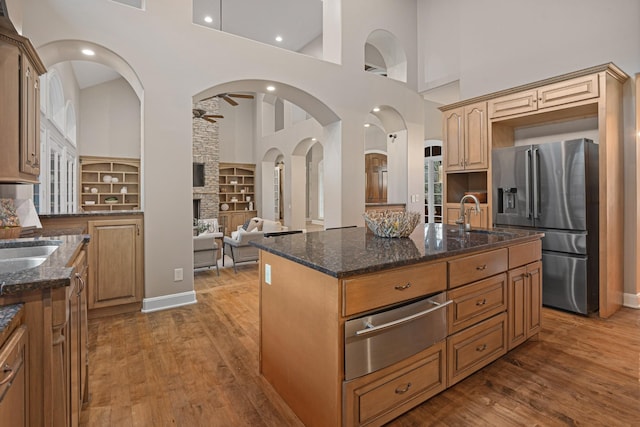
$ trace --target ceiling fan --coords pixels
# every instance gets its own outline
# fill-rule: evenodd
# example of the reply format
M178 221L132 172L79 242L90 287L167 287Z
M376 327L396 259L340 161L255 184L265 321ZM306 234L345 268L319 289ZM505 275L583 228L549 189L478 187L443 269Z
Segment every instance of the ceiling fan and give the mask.
M193 114L193 118L200 118L212 123L216 123L216 119L215 121L214 118L225 118L221 115L212 114L208 114L204 109L192 109Z
M238 104L233 98L253 99L255 97L252 95L247 94L229 93L222 93L203 99L202 101L216 97L223 99L228 103L233 106L237 106Z

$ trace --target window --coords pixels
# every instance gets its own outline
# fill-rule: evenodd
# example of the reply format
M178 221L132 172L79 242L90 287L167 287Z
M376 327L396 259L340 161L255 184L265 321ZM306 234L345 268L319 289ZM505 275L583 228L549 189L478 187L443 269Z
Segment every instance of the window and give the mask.
M40 131L41 149L41 167L39 179L39 184L34 185L34 204L38 213L68 213L76 211L77 201L77 174L76 125L75 110L71 102L65 100L61 81L55 69L41 77L41 81L46 82L41 93L41 127Z

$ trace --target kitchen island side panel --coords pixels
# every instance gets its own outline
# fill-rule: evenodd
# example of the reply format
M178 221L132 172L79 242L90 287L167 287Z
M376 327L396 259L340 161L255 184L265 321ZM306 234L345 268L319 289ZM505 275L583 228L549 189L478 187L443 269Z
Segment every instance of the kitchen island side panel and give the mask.
M341 393L344 361L343 350L343 326L339 317L340 297L340 288L338 279L265 251L261 251L260 274L260 371L304 423L308 426L321 426L340 425ZM265 268L270 268L270 274L265 274Z

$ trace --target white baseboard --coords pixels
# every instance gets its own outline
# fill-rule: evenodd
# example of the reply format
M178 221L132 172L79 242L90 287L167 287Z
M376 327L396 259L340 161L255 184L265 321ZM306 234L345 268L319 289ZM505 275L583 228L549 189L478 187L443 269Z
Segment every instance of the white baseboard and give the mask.
M195 290L186 292L143 299L143 304L141 312L147 313L174 308L197 303Z
M624 299L623 306L628 307L636 309L640 309L640 293L636 294L626 293L624 295Z
M311 220L311 223L315 225L324 225L324 220L322 219L313 219L315 220Z

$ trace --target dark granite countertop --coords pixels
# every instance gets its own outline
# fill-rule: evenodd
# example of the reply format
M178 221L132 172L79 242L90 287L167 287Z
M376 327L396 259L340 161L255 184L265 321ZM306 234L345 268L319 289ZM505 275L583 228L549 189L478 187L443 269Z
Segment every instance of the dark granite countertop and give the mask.
M52 245L59 246L43 263L36 267L12 272L0 273L0 295L9 295L27 291L68 286L71 283L73 268L66 266L77 254L83 244L89 241L89 235L80 234L78 235L69 235L15 239L9 240L0 240L0 248Z
M14 329L15 324L19 319L22 315L23 303L19 303L0 307L0 346L5 342L8 337L9 333Z
M249 242L254 246L332 276L340 278L423 262L511 245L541 238L543 234L538 232L515 229L478 229L471 232L460 233L458 226L438 224L427 224L416 228L409 238L383 238L375 236L363 227L338 229L289 235L267 238Z
M43 214L39 214L39 217L44 219L57 218L79 217L88 216L118 216L139 214L143 214L143 210L116 210L110 211L104 210L106 211L89 211L85 212L63 213Z

